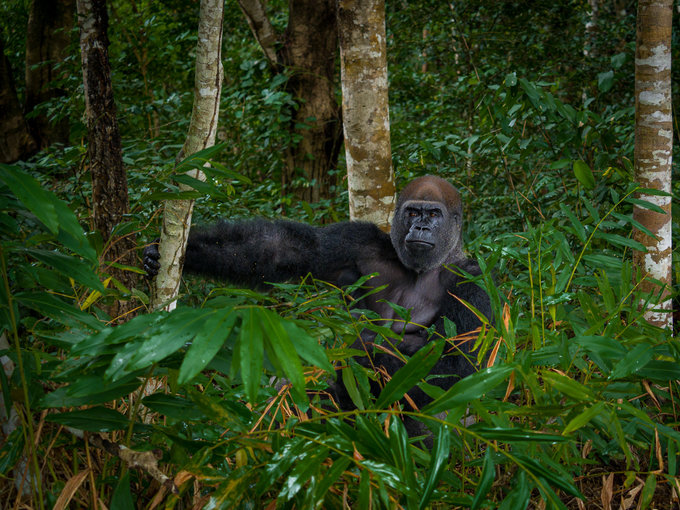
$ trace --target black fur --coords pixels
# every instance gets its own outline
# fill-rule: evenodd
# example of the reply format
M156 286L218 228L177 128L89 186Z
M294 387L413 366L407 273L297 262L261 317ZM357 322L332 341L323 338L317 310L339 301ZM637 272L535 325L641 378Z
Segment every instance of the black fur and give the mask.
M403 342L397 347L403 355L411 356L429 340L427 329L433 325L444 336L444 316L453 322L459 335L477 328L481 322L453 294L472 305L487 317L491 318L490 300L483 290L456 274L456 267L474 275L481 273L477 263L464 257L461 247L461 205L459 192L445 180L427 175L410 183L399 196L391 236L370 223L348 222L319 227L283 220L223 221L211 227L191 230L184 265L185 271L252 287L262 287L265 283L295 280L310 273L316 278L341 286L353 283L363 275L379 273L367 283L375 287L387 285L384 290L366 297L358 306L373 310L386 320L394 319L393 330L404 333ZM431 373L444 375L429 381L445 390L457 380L474 372L475 367L467 355L471 347L469 342L439 360ZM396 357L379 352L372 357L375 366L383 366L392 375L403 365ZM151 275L157 274L159 254L154 244L144 250L144 266ZM404 326L386 300L411 310L411 324ZM335 383L332 389L342 408L349 409L352 403L342 385ZM420 408L430 400L423 392L415 388L408 393ZM373 339L370 333L362 336L353 347L359 348ZM411 434L422 432L413 423L406 423ZM433 208L440 212L426 216ZM416 243L409 244L414 235Z

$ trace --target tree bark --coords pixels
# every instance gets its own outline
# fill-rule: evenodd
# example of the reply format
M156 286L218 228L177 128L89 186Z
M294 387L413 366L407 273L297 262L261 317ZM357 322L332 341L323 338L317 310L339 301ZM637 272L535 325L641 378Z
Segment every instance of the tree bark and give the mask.
M186 140L178 157L178 161L199 151L214 145L217 130L223 73L221 61L222 31L224 0L201 0L198 30L194 100L192 115ZM174 308L180 284L185 252L191 221L194 200L170 200L165 202L163 224L159 249L161 266L158 274L154 281L155 289L152 306L156 308L165 305L169 310ZM189 174L196 179L205 180L205 174L199 170L192 170ZM180 190L184 191L191 190L188 186L180 185Z
M385 25L385 0L368 0L360 2L353 0L338 0L338 27L340 39L341 72L342 80L342 111L348 178L350 219L375 222L382 230L388 231L395 202L395 186L391 157Z
M334 0L290 0L288 25L282 40L278 39L266 15L265 4L260 0L239 0L239 4L257 41L275 72L279 72L285 67L291 74L286 88L293 96L299 107L293 114L291 121L291 134L299 141L290 145L285 154L285 168L282 175L282 191L292 193L298 198L312 203L331 196L331 187L335 182L328 172L336 167L342 139L339 108L335 96L335 59L337 48L337 29Z
M635 228L632 236L647 248L646 252L634 251L633 262L638 271L641 290L648 292L662 292L661 298L655 308L645 311L645 318L652 324L662 327L672 328L671 302L670 298L672 257L671 220L672 109L671 96L671 44L672 0L640 0L638 4L635 70L635 180L644 188L659 190L669 195L663 196L640 192L638 198L652 203L663 209L663 214L635 204L633 216L654 235L650 236Z
M22 109L18 100L9 62L4 53L4 41L0 36L0 163L11 163L28 156L36 151L37 146L29 131Z
M108 50L109 43L107 33L108 19L105 0L78 0L77 4L80 26L80 40L88 137L88 152L92 182L92 203L94 227L100 232L105 243L105 249L101 256L107 261L132 266L136 265L135 253L136 247L134 238L130 236L116 237L112 236L113 231L123 220L128 211L128 194L126 172L122 158L121 140L117 120L111 78ZM110 267L110 274L129 289L137 281L133 272ZM119 301L107 310L114 318L121 318L132 309L133 303L129 301Z
M60 77L58 66L68 55L68 50L71 40L71 30L74 25L75 0L32 0L29 16L26 40L26 63L25 70L26 88L25 111L32 112L37 105L53 98L66 96L67 91L51 83ZM41 149L55 142L66 144L69 140L69 124L67 116L52 122L45 113L39 113L28 120L31 133Z
M285 44L282 50L282 62L289 69L293 71L288 83L288 88L299 105L293 116L291 124L293 134L299 137L299 142L288 149L286 155L286 167L282 182L284 191L290 191L303 200L314 202L331 197L331 186L335 183L328 172L337 165L341 136L341 128L339 120L339 109L334 91L335 59L337 48L337 27L334 0L291 0L289 7L289 20L285 36ZM296 185L295 177L304 177L304 186Z

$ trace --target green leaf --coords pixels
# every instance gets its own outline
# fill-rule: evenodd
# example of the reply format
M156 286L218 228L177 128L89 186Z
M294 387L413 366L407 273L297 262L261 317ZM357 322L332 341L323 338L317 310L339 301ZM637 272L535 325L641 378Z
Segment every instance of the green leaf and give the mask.
M639 344L629 351L623 359L615 365L608 378L609 379L617 379L627 377L646 365L652 358L654 354L652 346L648 344Z
M282 320L281 324L286 331L298 354L311 365L322 369L330 373L334 371L333 365L329 362L326 350L319 344L317 340L294 322L290 320Z
M277 363L292 384L292 395L297 405L305 412L309 404L305 391L305 385L303 369L299 358L286 330L281 323L285 320L278 315L271 311L259 308L256 308L256 313L265 333L265 345L267 349L267 353L272 361Z
M450 453L450 432L446 426L443 425L439 427L434 448L430 455L430 461L427 476L418 510L424 510L429 502L431 498L435 488L441 477L447 464Z
M598 73L598 87L600 91L605 92L609 91L612 87L614 82L614 74L613 70L609 70L609 71Z
M528 481L528 477L524 471L519 470L513 478L511 483L514 487L501 503L498 510L511 510L524 509L528 508L531 494L532 486Z
M83 284L90 288L103 293L107 290L105 288L90 265L74 257L65 255L60 252L36 249L24 249L23 251L43 263L53 268L58 272Z
M640 504L639 508L643 510L647 509L651 503L654 495L657 483L656 479L656 475L653 473L649 473L645 481L644 487L641 494L640 499Z
M565 436L581 428L586 425L595 417L601 414L605 408L605 404L602 402L598 402L593 405L588 407L578 415L571 419L562 432Z
M43 189L37 181L29 175L15 167L4 164L0 164L1 173L0 178L6 183L13 193L23 204L28 209L55 235L59 232L59 219L56 211L54 205L55 200L58 200L55 195L48 191Z
M279 500L287 501L294 497L312 477L319 477L322 463L328 458L328 453L329 449L325 447L316 447L313 451L305 452L305 455L298 457L294 466L286 480L279 496Z
M514 365L498 365L480 371L460 381L455 384L441 396L423 408L421 412L432 415L458 406L465 405L471 401L479 398L508 378L515 368Z
M215 314L207 319L194 338L185 356L179 371L178 380L178 384L183 385L190 381L209 364L222 346L231 332L238 317L231 308L217 310Z
M328 491L338 478L345 472L352 462L351 458L343 456L334 461L332 466L321 480L315 491L315 499L317 503L322 503L324 497Z
M560 435L537 432L530 430L519 428L491 427L474 425L468 428L481 436L486 440L491 441L516 442L549 443L565 442L569 440Z
M471 510L476 510L480 507L491 487L495 478L495 465L492 456L492 449L488 444L484 459L482 471L476 490L474 498L471 505Z
M160 393L155 393L143 398L143 404L150 409L170 418L183 421L196 421L205 420L206 416L196 404L195 402L179 396Z
M429 374L432 368L441 357L444 346L444 339L437 339L439 340L429 342L415 353L408 361L408 362L395 373L380 394L375 404L377 409L383 409L395 401L403 397L405 393L415 386L415 384Z
M83 410L79 410L55 414L49 414L46 418L47 421L58 423L62 425L75 428L81 430L97 432L107 432L126 429L130 423L127 417L109 408L98 406Z
M563 478L549 470L539 461L522 454L515 454L515 458L519 460L521 465L536 476L547 481L553 486L573 496L581 499L585 499L578 489L573 484L571 479L565 477Z
M677 361L655 360L651 360L646 365L635 372L637 376L659 382L665 382L680 379L680 365Z
M126 470L119 480L113 493L110 506L110 510L134 510L135 508L130 489L130 470Z
M256 402L262 376L264 353L263 334L261 317L257 308L252 307L242 311L242 321L239 342L241 376L244 386L247 398L252 403Z
M543 380L553 388L563 394L568 396L577 401L591 400L595 400L595 396L590 388L587 387L571 378L555 372L546 370L542 372Z
M72 304L68 303L57 297L51 294L43 292L19 292L14 295L15 299L23 305L53 319L59 323L79 327L84 325L96 331L100 330L105 326L99 320L85 312L80 310Z
M410 487L417 487L417 483L414 475L415 471L415 467L412 459L408 435L401 419L392 415L389 426L389 436L390 450L395 464L402 473L402 480ZM416 503L415 499L416 495L415 490L407 494L409 508L414 508Z
M576 177L581 184L587 189L593 189L595 186L595 180L591 169L587 163L581 160L575 160L573 164L573 170Z
M44 396L41 401L41 407L45 408L72 407L105 403L127 395L140 387L141 381L133 376L114 382L105 379L98 375L85 375L80 377L71 385L62 387Z

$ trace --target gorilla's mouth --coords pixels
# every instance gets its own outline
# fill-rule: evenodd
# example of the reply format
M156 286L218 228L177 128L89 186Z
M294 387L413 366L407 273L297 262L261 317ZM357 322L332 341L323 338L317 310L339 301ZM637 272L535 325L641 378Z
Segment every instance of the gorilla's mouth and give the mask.
M433 248L434 247L434 243L429 242L422 240L407 240L406 243L409 247L410 248L414 248L420 250L428 250Z

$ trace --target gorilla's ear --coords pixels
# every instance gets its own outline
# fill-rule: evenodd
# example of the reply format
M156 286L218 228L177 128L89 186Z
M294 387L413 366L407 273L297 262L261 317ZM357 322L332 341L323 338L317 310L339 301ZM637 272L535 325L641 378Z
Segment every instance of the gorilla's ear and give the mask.
M409 183L399 195L391 230L392 243L402 264L419 273L439 267L443 264L452 263L464 259L461 246L462 206L460 192L447 181L435 176L424 176ZM441 217L435 217L434 210L441 211Z

